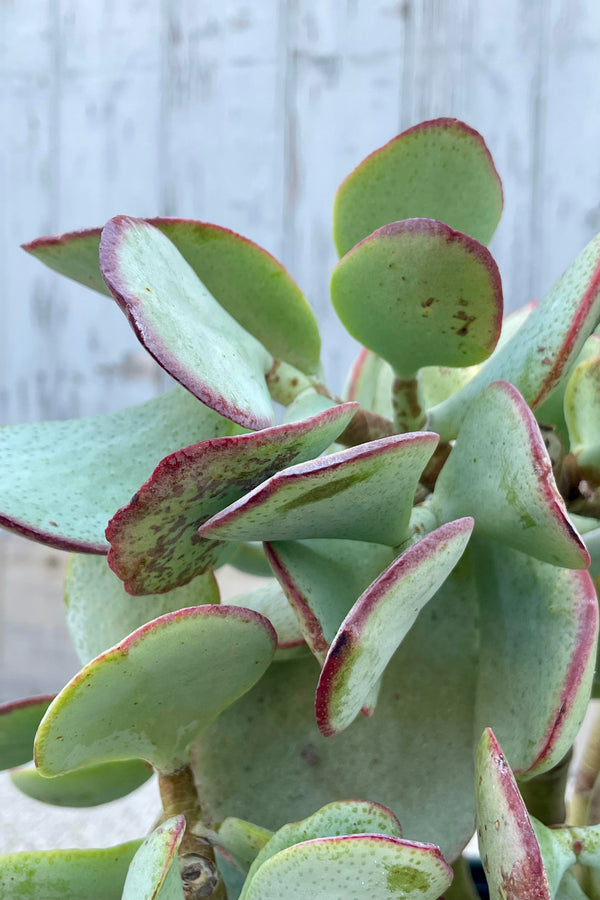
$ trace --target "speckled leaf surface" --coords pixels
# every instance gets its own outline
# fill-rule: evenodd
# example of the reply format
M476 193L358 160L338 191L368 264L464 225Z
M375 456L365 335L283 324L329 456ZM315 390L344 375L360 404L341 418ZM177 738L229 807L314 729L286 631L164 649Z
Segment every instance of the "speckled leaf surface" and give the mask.
M130 865L123 890L122 900L184 900L183 886L179 872L177 852L184 834L186 823L183 814L167 820L156 828L146 839L137 851Z
M103 230L100 246L100 267L107 285L141 343L164 369L206 405L244 427L258 430L273 424L273 411L265 376L274 361L270 353L225 310L210 293L170 240L160 231L143 220L120 216L109 221Z
M144 759L162 773L171 773L186 764L190 742L220 713L250 688L261 676L269 665L275 648L276 636L269 622L257 613L237 607L223 606L202 606L170 613L143 626L114 648L106 652L83 668L56 697L38 728L35 745L35 761L42 775L52 776L109 760Z
M266 617L272 624L277 634L277 647L274 657L274 661L284 661L303 655L308 651L298 620L277 580L273 579L252 590L228 600L229 604L251 609Z
M470 553L479 594L480 653L475 721L476 735L491 722L515 772L528 777L550 768L563 758L578 731L588 705L595 663L598 626L598 606L593 583L587 572L557 568L491 540L474 538Z
M0 705L0 771L23 765L32 760L33 756L33 745L36 732L42 718L55 695L45 695L13 701Z
M323 663L330 645L346 615L363 592L393 560L396 554L392 548L382 545L357 541L316 539L318 540L272 542L265 545L272 569L278 579L299 622L306 642L319 661Z
M498 382L486 388L472 406L464 422L455 445L437 481L430 508L443 522L466 515L474 515L476 533L486 534L546 562L573 568L586 568L589 563L589 556L581 539L569 520L564 503L555 483L550 460L534 417L516 388L505 382Z
M315 371L319 362L320 342L318 328L311 309L299 288L284 267L263 248L234 232L216 225L187 219L157 217L145 220L168 237L222 307L263 344L273 356L285 360L308 374ZM44 236L24 245L25 250L54 270L99 292L109 293L101 274L98 261L101 229L97 228L59 235Z
M104 557L77 554L70 558L65 575L64 595L66 622L77 653L82 663L87 663L146 623L165 614L182 608L219 603L219 589L212 570L197 577L187 585L164 594L150 595L133 599L125 590L122 583L110 569Z
M402 837L401 826L394 814L386 807L372 802L356 800L341 800L326 805L312 815L299 822L286 824L274 834L258 854L253 862L240 899L243 900L248 894L252 879L260 867L277 853L299 843L320 838L337 837L353 834L378 834L398 838Z
M11 772L11 781L21 792L38 801L56 806L69 807L91 807L103 804L127 795L145 783L152 775L152 768L140 760L127 760L91 766L75 772L50 778L42 777L36 769L32 768L19 769Z
M220 825L214 841L233 861L238 869L246 873L258 854L273 836L273 832L247 821L234 817L227 817Z
M500 333L503 307L501 281L497 266L488 250L468 235L455 231L444 223L428 219L410 219L387 225L371 234L344 256L334 269L331 280L331 299L338 316L351 335L388 362L399 375L411 379L420 367L433 365L469 366L483 361L492 353Z
M163 460L127 506L120 509L110 522L106 533L110 543L109 564L124 582L128 591L133 594L160 593L185 583L202 571L221 564L235 554L236 548L215 540L201 540L197 534L198 527L211 516L282 468L320 455L346 427L356 412L357 404L343 404L299 422L277 426L257 432L207 441L179 450Z
M193 442L232 433L235 427L232 423L201 404L185 390L178 387L155 399L106 415L80 419L9 426L0 429L0 525L28 537L61 549L106 554L108 547L104 534L107 523L118 508L123 506L164 456Z
M381 439L283 470L209 520L199 531L200 536L230 540L259 540L268 541L313 538L338 538L396 545L405 538L411 508L419 477L437 445L437 435L420 432Z
M452 871L437 847L430 844L420 844L380 835L365 834L315 839L298 844L280 852L264 863L254 876L244 896L247 900L309 900L325 895L329 900L364 900L365 896L376 897L380 900L436 900L452 880Z
M393 655L406 636L421 610L442 585L464 552L473 528L473 519L465 518L440 527L404 551L359 598L344 620L331 644L321 673L315 701L317 722L322 733L330 737L344 730L356 717L376 687Z
M551 895L542 860L541 852L526 809L507 761L492 731L489 727L483 734L477 754L477 831L481 855L490 890L490 900L551 900Z
M596 485L600 483L600 356L594 356L578 364L570 379L565 392L564 405L565 418L569 434L571 452L576 455L582 475Z
M535 410L536 418L539 423L553 426L563 443L565 450L569 450L570 442L564 407L566 390L572 376L582 362L596 356L600 355L600 336L593 334L585 342L572 368L565 373L554 390Z
M141 842L134 841L105 849L76 849L22 852L0 857L0 900L100 900L120 900L129 865Z
M334 202L334 239L340 256L377 228L394 221L417 217L426 217L446 222L454 228L472 235L484 244L490 241L501 215L503 202L501 182L488 149L480 134L458 119L440 118L421 123L405 131L367 157L340 185Z
M600 317L600 235L597 235L585 248L534 310L512 339L484 365L478 375L461 390L429 412L428 427L440 434L443 441L456 437L461 424L473 401L486 386L501 378L514 384L532 408L539 406L574 364L586 340L595 328Z

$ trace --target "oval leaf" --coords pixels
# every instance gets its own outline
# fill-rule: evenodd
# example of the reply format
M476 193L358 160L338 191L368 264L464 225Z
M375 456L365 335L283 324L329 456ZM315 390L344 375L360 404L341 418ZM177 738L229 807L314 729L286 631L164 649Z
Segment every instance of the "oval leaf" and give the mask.
M469 366L483 361L492 353L500 333L503 307L501 281L497 266L488 250L468 235L457 232L444 223L428 219L411 219L384 226L366 238L343 257L334 270L331 281L331 299L338 315L350 334L389 363L397 374L411 379L422 366Z
M45 778L34 768L21 769L11 772L11 780L17 789L26 795L41 802L62 807L91 807L103 804L125 796L144 784L153 775L151 767L140 760L127 760L91 766L72 773L51 778Z
M270 623L257 613L236 607L220 606L202 606L167 614L140 628L121 643L86 665L57 696L39 727L35 744L35 761L42 775L53 776L105 761L125 759L146 759L161 773L170 773L186 765L189 745L195 736L261 677L268 666L275 648L276 636Z
M29 698L15 701L0 705L0 771L27 764L33 757L33 745L36 732L42 718L53 699L54 695Z
M503 201L501 182L488 149L480 134L461 121L450 118L440 118L421 123L405 131L367 157L340 185L334 202L334 238L340 257L372 231L390 222L417 217L426 217L446 222L454 228L472 235L484 244L489 242L501 216Z
M156 828L146 839L137 851L130 865L123 891L122 900L184 900L183 886L179 871L177 852L185 831L186 823L184 815L180 815L167 820Z
M264 376L273 364L273 358L263 346L219 305L169 239L160 231L143 220L121 216L110 220L103 230L100 248L100 266L105 281L141 343L165 370L209 407L246 428L259 429L273 424L273 408Z
M237 868L246 873L256 857L273 835L272 831L235 817L227 817L221 824L216 835L213 840L217 847L224 851L234 862Z
M277 647L274 660L281 661L303 655L307 648L299 623L281 587L275 579L271 580L251 591L237 596L229 600L229 604L254 610L267 618L273 626L277 634Z

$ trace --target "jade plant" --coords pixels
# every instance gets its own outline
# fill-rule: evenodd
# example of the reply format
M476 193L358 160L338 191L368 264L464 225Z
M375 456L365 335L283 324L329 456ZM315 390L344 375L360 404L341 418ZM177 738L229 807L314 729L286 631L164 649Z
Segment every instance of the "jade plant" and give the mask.
M175 382L170 391L130 409L91 418L9 426L0 429L0 522L7 530L71 553L65 583L66 620L83 667L58 695L17 700L0 708L0 762L20 790L44 803L90 807L125 795L157 773L162 808L139 840L115 847L12 853L0 859L0 898L322 900L465 900L477 894L462 852L477 827L491 898L600 898L600 728L594 728L568 811L563 802L570 751L594 689L599 608L593 578L600 574L600 322L600 235L592 240L543 299L505 316L499 270L488 248L504 205L500 180L482 136L457 119L437 119L409 129L369 156L342 182L334 202L334 240L340 258L331 277L331 300L344 326L363 346L340 398L324 383L318 325L300 289L279 262L250 240L217 225L191 220L117 216L101 228L36 239L24 248L51 269L115 300L144 348ZM221 605L215 571L225 564L265 577L259 586Z

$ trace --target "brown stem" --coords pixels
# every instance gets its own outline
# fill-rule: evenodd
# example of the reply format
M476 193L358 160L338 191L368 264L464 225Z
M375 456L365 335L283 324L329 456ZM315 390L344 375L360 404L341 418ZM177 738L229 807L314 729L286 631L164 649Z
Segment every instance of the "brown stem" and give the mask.
M416 431L423 428L426 418L421 399L418 380L414 378L405 379L398 376L394 380L392 391L395 425L397 430L402 433Z
M337 442L349 447L390 436L396 433L393 423L389 419L365 409L360 408L342 434L338 437Z
M600 715L597 714L584 749L583 756L577 773L573 797L569 806L568 824L574 826L583 826L596 823L589 823L591 795L596 781L600 773Z
M547 772L538 775L527 781L519 781L519 789L528 810L532 815L544 824L548 826L563 824L566 818L565 793L572 753L570 750L559 763Z
M201 810L192 771L188 765L177 772L167 775L159 774L159 789L164 812L164 820L180 813L186 816L186 829L178 851L179 868L182 880L185 900L227 900L226 889L216 865L213 847L206 838L195 835L192 830L201 817Z

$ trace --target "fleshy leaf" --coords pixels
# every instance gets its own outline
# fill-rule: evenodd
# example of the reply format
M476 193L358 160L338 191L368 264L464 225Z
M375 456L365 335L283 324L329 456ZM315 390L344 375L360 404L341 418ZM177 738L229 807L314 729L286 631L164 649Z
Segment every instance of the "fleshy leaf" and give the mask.
M552 900L539 846L526 809L507 761L492 731L488 727L481 738L477 755L477 831L481 855L489 886L491 900Z
M80 419L6 426L0 430L0 525L28 537L61 549L104 554L109 550L104 534L107 523L116 510L125 503L163 457L190 443L232 433L235 427L231 422L210 410L178 386L163 395L139 405L106 415Z
M28 698L11 702L0 705L0 771L23 765L31 761L33 757L33 745L36 732L42 718L53 699L54 695Z
M272 831L235 817L228 817L221 824L214 840L218 847L225 851L239 869L246 873L256 857L273 835Z
M371 234L342 258L334 270L331 279L331 299L338 315L351 335L388 362L399 375L411 379L420 367L433 365L469 366L483 361L492 353L500 334L502 315L502 288L497 266L488 250L468 235L457 232L444 223L428 219L410 219L387 225Z
M600 356L594 356L579 364L570 379L565 392L564 411L570 439L571 451L576 455L582 475L596 485L600 484Z
M476 533L486 534L539 559L557 565L583 569L589 565L589 556L581 539L569 520L564 503L554 480L551 463L534 417L517 390L507 382L497 382L486 388L472 406L464 422L455 445L437 481L434 494L428 506L444 521L467 515L474 515Z
M167 614L143 626L118 645L85 666L57 696L38 728L35 745L35 762L42 775L53 776L105 761L124 759L146 759L161 773L171 773L186 764L189 745L195 736L255 683L267 668L274 652L276 635L268 620L252 611L230 606L200 606Z
M585 342L582 349L574 363L572 368L566 372L552 392L535 410L536 418L541 424L553 426L561 439L565 448L569 449L569 439L568 428L566 423L564 406L566 390L570 380L580 364L591 357L600 355L600 337L593 333Z
M167 820L156 828L146 839L137 851L130 865L123 890L122 900L184 900L183 887L179 871L177 852L185 831L186 823L183 814Z
M270 541L320 537L356 540L397 545L405 538L411 508L419 477L437 445L437 435L420 432L384 438L283 470L209 520L199 530L199 536L231 540L261 540Z
M575 362L586 340L595 328L600 317L600 235L597 235L584 249L531 314L512 339L482 367L481 371L463 388L443 403L429 411L428 427L440 434L443 441L455 438L473 401L486 386L499 379L512 382L532 408L537 408L559 383Z
M392 389L395 376L392 367L376 354L366 348L362 348L350 371L344 390L343 396L348 400L354 400L359 402L361 406L388 418L393 419L394 411L392 401Z
M134 600L126 592L122 583L110 569L104 557L77 554L71 557L66 570L64 586L64 596L67 625L77 653L83 664L98 656L144 624L169 612L188 607L219 603L219 589L212 570L197 577L187 585L164 594L145 596Z
M240 899L244 900L247 895L252 879L260 867L277 853L299 843L325 837L337 837L353 834L377 834L397 838L402 838L402 829L396 817L388 808L376 803L357 800L342 800L328 804L309 817L301 821L285 825L276 832L258 854L253 862Z
M229 604L254 610L267 618L273 626L277 634L277 647L273 661L281 661L294 658L305 653L306 645L300 626L294 612L290 606L282 589L276 579L270 581L249 592L237 596L229 600Z
M263 248L234 232L216 225L192 220L159 217L145 220L168 237L222 307L263 344L274 357L285 360L305 372L313 373L318 366L320 347L318 327L311 309L299 288L284 267ZM22 246L25 250L54 270L99 292L109 294L99 268L100 227L66 234L42 237Z
M258 432L208 441L179 450L163 460L127 506L120 509L109 524L106 535L111 543L108 563L124 582L128 591L133 594L163 592L185 583L199 573L224 562L235 553L235 548L213 540L200 540L197 534L198 527L211 516L282 468L319 455L345 428L357 410L357 404L343 404L300 422L278 426Z
M91 807L106 803L127 795L145 783L152 775L152 768L140 760L125 760L92 766L67 774L45 779L35 768L15 769L10 776L13 783L21 792L34 799L44 803L65 807Z
M278 579L299 621L305 640L318 660L323 663L331 642L345 617L358 598L371 583L392 561L396 554L390 547L358 541L317 539L313 541L280 541L266 544L265 548L274 573Z
M98 900L99 896L106 900L120 900L129 865L141 843L139 840L104 849L75 849L21 852L0 857L0 900Z
M360 597L342 623L331 645L320 677L316 698L317 723L324 736L331 736L342 731L354 720L374 689L393 655L405 637L423 607L443 584L463 553L473 529L473 519L465 518L440 527L403 552Z
M270 576L272 573L264 551L260 542L249 542L243 543L241 542L235 546L235 554L228 559L229 564L240 571L257 576Z
M406 841L381 835L363 834L309 840L281 851L266 862L257 871L243 896L248 900L311 900L316 897L327 896L328 900L364 900L365 893L380 900L436 900L452 880L452 871L436 846Z
M501 182L488 149L480 134L458 119L440 118L421 123L405 131L367 157L339 186L334 203L334 239L340 256L377 228L394 221L417 217L426 217L446 222L454 228L472 235L484 244L490 241L501 215L503 202Z
M100 248L100 266L105 281L141 343L164 369L206 405L245 428L260 429L273 424L273 411L265 376L274 360L262 345L220 306L170 240L158 229L143 220L120 216L110 220L103 230Z

